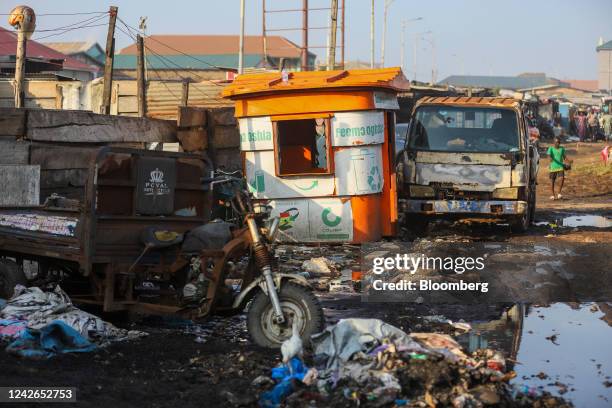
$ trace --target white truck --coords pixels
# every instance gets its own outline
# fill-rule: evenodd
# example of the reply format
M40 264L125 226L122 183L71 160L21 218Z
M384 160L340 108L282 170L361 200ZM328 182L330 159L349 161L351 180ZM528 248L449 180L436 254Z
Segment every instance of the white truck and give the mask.
M508 223L514 232L525 232L534 218L536 201L536 183L539 159L537 148L530 143L528 125L521 101L510 98L472 97L426 97L417 102L414 109L406 143L398 164L400 211L404 214L408 228L422 232L430 221L437 218L479 220Z

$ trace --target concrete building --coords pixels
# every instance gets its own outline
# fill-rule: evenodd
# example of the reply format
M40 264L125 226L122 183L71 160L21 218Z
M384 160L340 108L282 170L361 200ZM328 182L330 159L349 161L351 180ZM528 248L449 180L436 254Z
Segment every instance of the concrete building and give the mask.
M600 41L600 45L596 48L598 64L598 86L600 91L607 93L612 94L612 40L607 42Z
M145 51L147 63L148 77L153 80L179 80L187 78L193 81L200 81L204 79L219 80L231 78L238 67L239 35L152 35L145 38ZM301 50L300 46L281 36L266 36L267 64L264 64L263 45L263 36L244 36L244 68L253 68L267 66L273 68L278 66L282 58L287 70L299 70L301 62ZM136 43L122 49L115 55L114 66L114 75L118 77L136 78L137 52ZM308 56L309 66L314 66L316 55L309 52Z

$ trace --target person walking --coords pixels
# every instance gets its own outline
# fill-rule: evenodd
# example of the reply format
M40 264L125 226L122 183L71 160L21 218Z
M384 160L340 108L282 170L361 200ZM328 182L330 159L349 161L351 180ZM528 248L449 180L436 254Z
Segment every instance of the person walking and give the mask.
M598 117L594 110L590 110L588 116L587 115L588 133L589 137L592 142L596 142L599 123Z
M602 128L604 132L606 141L608 141L608 142L612 140L612 114L609 112L602 114Z
M549 177L551 181L552 195L550 198L551 200L562 199L562 194L561 194L564 182L564 170L569 169L569 165L565 164L566 158L566 152L565 148L561 146L561 138L556 136L554 146L550 146L547 151L547 154L551 160L549 167ZM557 179L559 182L558 194L555 190L555 186Z
M581 142L585 142L584 141L586 137L587 127L587 119L584 112L579 112L577 116L576 117L576 125L578 136Z

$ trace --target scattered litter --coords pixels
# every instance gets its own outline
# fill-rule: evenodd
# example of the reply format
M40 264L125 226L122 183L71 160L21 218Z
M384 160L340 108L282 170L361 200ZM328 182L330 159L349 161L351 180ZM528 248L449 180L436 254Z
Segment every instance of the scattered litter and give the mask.
M312 258L303 262L302 267L306 272L317 275L326 275L331 273L334 266L332 262L328 259L324 257L320 257L316 258Z

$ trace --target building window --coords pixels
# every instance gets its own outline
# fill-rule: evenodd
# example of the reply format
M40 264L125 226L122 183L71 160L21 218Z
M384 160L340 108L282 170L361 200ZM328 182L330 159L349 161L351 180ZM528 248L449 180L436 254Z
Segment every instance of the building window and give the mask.
M287 120L275 122L277 170L278 176L298 175L331 174L330 121L326 118L313 118L311 119Z

